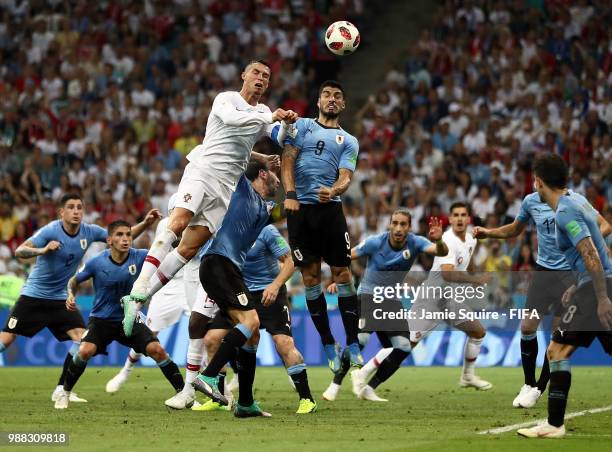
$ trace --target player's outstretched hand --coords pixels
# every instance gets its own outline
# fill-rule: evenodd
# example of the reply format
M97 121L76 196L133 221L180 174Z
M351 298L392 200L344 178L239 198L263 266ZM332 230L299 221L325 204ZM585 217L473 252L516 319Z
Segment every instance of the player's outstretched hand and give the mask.
M612 329L612 303L608 297L605 301L598 302L597 314L602 325L606 330L611 331Z
M67 311L76 311L77 309L76 301L73 295L68 295L68 297L65 303Z
M281 167L281 163L280 156L275 154L271 154L273 155L266 155L267 164L269 169L274 172L278 172L279 171Z
M472 235L477 239L484 239L488 237L488 229L484 228L485 227L475 226L472 231Z
M291 110L287 110L287 114L284 120L287 124L295 123L299 117L299 115L295 112Z
M275 122L284 120L288 123L290 121L286 121L286 117L288 116L288 111L284 110L285 109L277 108L272 114L272 122Z
M330 202L334 195L331 188L329 187L325 187L321 186L319 190L319 200L321 203L325 203Z
M428 235L431 241L437 241L441 239L443 234L441 221L436 217L432 217L432 218L429 223L429 230Z
M156 209L151 209L146 215L144 219L145 223L149 226L153 224L156 220L162 219L162 215L159 209L154 208Z
M48 243L47 244L44 248L44 254L49 253L47 252L52 252L60 248L61 248L61 243L58 241L53 240Z
M576 290L576 286L575 284L571 286L563 293L561 301L563 306L566 307L568 306Z
M326 292L332 294L337 293L337 286L335 282L329 284L326 290Z
M290 199L285 199L284 204L285 213L290 214L299 210L299 202L298 200Z
M278 295L279 289L279 288L272 284L265 288L263 292L261 302L262 300L262 305L265 307L269 306L275 302Z

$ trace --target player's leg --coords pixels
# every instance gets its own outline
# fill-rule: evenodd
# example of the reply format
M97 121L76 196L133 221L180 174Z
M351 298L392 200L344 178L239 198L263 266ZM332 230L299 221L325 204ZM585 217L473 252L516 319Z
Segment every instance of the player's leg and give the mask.
M338 289L338 306L342 319L346 334L346 344L349 350L350 366L360 367L364 364L358 339L359 305L357 295L352 278L352 274L349 267L332 267L331 268L333 280L335 281Z
M296 414L307 414L315 411L317 406L311 393L309 385L306 366L303 357L296 347L293 339L290 335L284 334L275 334L272 336L277 351L283 361L288 374L292 381L299 396L300 404Z
M473 387L479 390L487 390L492 388L492 384L482 379L474 373L475 365L483 343L486 333L485 329L480 322L476 321L468 321L453 325L458 329L466 333L468 337L464 347L464 362L459 384L462 387Z
M216 353L224 337L232 326L230 322L219 314L211 322L210 326L204 338L204 345L208 358L212 359ZM193 406L192 411L215 411L222 410L229 411L229 404L226 407L211 399L210 399L198 407ZM226 376L226 370L227 366L224 366L218 374L218 388L220 393L224 394L228 401L231 397L231 393L226 390L225 380Z
M396 333L376 332L382 347L373 358L370 359L362 368L353 370L351 374L352 390L354 394L358 396L369 380L373 373L377 371L381 364L391 353L394 347L391 338L396 335ZM359 333L360 346L363 340L369 339L370 333ZM363 345L364 348L367 343L367 341Z
M184 386L184 381L179 369L159 342L155 339L149 331L145 334L150 337L145 340L149 341L145 347L144 352L156 362L164 376L169 382L177 393L181 392Z
M55 402L58 396L62 391L65 380L66 374L70 365L79 349L81 341L81 338L84 332L84 328L74 328L65 332L70 338L72 344L64 360L62 371L59 378L58 383L52 395L51 399ZM70 402L84 403L88 400L79 397L76 393L72 392L70 394Z
M65 379L62 390L59 393L55 403L55 409L64 409L68 408L70 397L72 390L85 370L88 362L97 352L98 348L96 344L91 342L83 341L80 345L77 353L75 353L70 363L66 372Z
M13 333L3 331L1 332L0 333L0 353L2 353L12 345L15 341L17 337L17 335Z

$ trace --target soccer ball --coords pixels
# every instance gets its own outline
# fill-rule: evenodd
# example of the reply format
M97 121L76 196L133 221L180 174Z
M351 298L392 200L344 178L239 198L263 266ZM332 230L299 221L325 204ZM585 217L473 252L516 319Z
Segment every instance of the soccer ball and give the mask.
M360 35L358 29L351 23L347 21L338 21L331 24L326 31L325 38L326 45L331 52L337 55L347 55L352 53L356 50L360 43Z

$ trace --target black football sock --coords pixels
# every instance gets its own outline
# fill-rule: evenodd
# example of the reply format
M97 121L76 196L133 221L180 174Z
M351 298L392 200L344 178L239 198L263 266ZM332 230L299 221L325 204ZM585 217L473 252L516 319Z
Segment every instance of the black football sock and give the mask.
M287 368L287 372L292 380L295 386L298 393L300 399L308 399L314 402L311 393L309 386L308 381L306 366L304 363L301 363Z
M550 370L549 361L546 353L542 369L541 370L540 376L536 385L542 394L545 390L547 385L550 379Z
M524 375L524 380L525 384L534 387L536 386L535 371L538 352L538 348L537 333L527 335L521 335L521 352L522 364Z
M335 345L335 340L330 329L327 308L327 303L319 283L319 285L312 287L306 287L306 300L308 309L312 320L321 338L323 345ZM314 296L315 292L319 294L315 298Z
M226 372L220 372L218 375L218 388L220 393L223 394L224 394L224 383L225 385Z
M341 366L339 371L335 373L333 379L333 383L340 385L342 384L343 380L350 369L350 355L348 349L349 348L345 348L341 356ZM360 349L364 349L363 348L360 344Z
M228 361L235 358L236 354L236 348L242 347L251 336L252 334L249 328L242 324L238 324L228 332L222 340L219 348L210 362L202 374L208 377L217 377L222 368L226 365Z
M65 380L63 385L64 391L71 391L85 370L87 365L87 361L80 358L79 354L75 354L66 371Z
M168 357L162 361L157 363L160 369L166 378L174 388L176 392L181 392L184 386L184 381L179 369L177 365L172 361L170 357Z
M338 304L346 334L346 344L349 345L354 343L358 343L358 330L359 316L358 299L353 286L352 281L351 283L341 284L337 284L338 290Z
M72 345L65 358L63 365L63 369L58 381L58 386L63 386L65 379L66 373L70 364L74 357L78 352L80 344L80 341L73 341Z
M391 377L399 368L404 359L409 356L409 352L394 348L388 356L380 364L377 371L368 384L370 386L374 389L378 387L382 383Z
M564 425L564 417L567 403L567 399L571 384L571 372L569 360L554 361L550 362L550 383L548 401L548 423L553 426L558 427Z
M246 407L250 406L254 403L253 394L253 385L256 367L256 356L257 346L251 346L245 345L238 350L237 362L239 379L239 395L238 402L241 406Z

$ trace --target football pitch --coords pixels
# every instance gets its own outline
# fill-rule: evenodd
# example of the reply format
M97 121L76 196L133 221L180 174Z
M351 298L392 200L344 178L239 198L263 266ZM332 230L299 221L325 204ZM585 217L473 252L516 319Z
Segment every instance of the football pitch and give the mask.
M71 403L67 411L54 410L50 397L59 373L59 368L0 368L0 431L65 432L69 434L69 449L90 451L103 450L249 450L378 450L454 450L486 451L511 450L579 450L584 451L609 449L612 439L612 409L573 418L566 422L567 436L560 440L530 440L516 436L516 431L498 434L478 434L486 430L532 421L547 417L545 396L533 410L513 409L511 403L522 382L522 370L517 368L478 368L478 375L494 384L494 388L486 392L458 388L457 383L460 370L456 368L404 368L378 390L380 396L390 399L389 403L374 403L357 400L352 394L348 377L336 402L325 402L320 395L330 382L331 374L327 368L315 367L308 369L311 387L318 404L318 412L308 415L296 416L297 400L283 368L259 368L255 382L256 396L265 410L272 413L273 418L236 419L228 412L209 412L175 411L165 408L162 402L173 394L158 368L136 368L130 380L117 394L104 393L105 382L117 371L111 368L91 367L85 373L74 390L89 401L85 404ZM572 385L567 413L612 406L612 367L577 367L572 370ZM23 448L11 446L5 450L19 450Z

